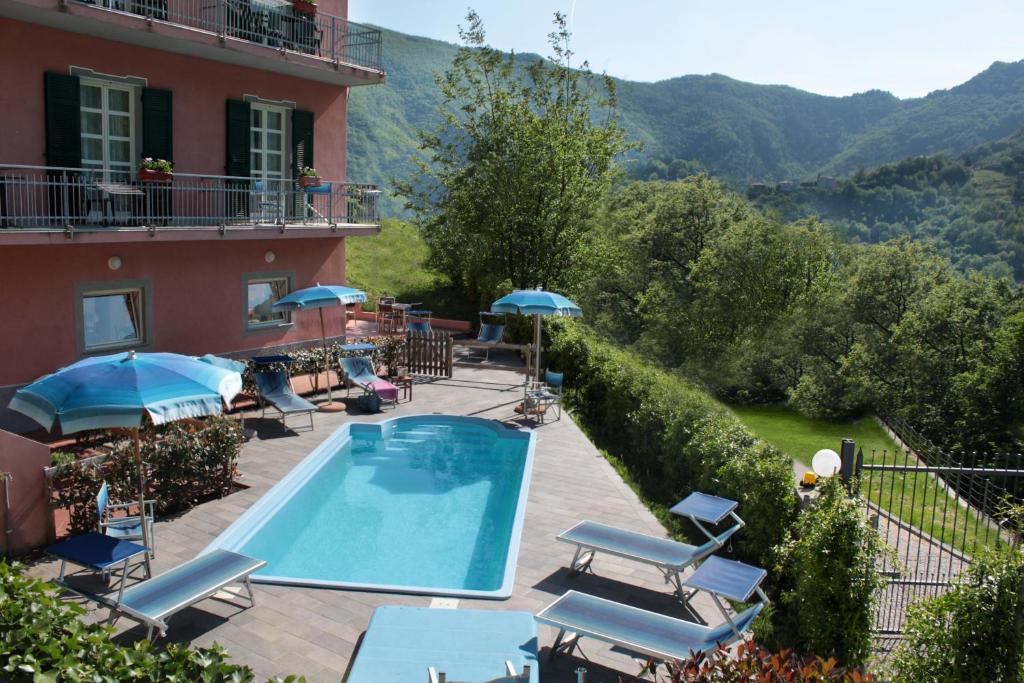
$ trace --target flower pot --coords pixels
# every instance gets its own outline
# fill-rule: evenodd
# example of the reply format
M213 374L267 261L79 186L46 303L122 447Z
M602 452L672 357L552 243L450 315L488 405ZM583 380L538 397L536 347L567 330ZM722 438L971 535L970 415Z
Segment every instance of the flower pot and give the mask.
M305 188L314 187L318 187L321 183L320 177L316 176L300 176L298 179L299 186Z
M138 178L140 182L170 182L172 179L172 173L170 172L157 171L140 168Z
M308 2L305 0L292 0L292 5L293 9L296 13L311 17L316 15L317 9L316 4Z

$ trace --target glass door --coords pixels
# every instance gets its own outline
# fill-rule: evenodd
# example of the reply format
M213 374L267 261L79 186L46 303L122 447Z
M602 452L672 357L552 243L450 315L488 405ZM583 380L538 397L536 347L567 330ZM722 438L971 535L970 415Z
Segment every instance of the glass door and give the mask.
M287 165L285 141L286 135L287 109L260 103L253 103L251 107L251 174L254 180L254 191L258 221L263 222L278 222L284 214L287 191L290 186L289 170Z
M130 181L134 171L135 149L135 90L130 86L82 79L80 87L81 135L82 149L82 167L89 169L94 169L104 182L126 183Z

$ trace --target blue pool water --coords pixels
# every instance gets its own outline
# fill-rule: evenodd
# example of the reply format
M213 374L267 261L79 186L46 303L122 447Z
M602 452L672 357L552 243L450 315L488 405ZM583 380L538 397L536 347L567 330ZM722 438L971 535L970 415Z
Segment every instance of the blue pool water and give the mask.
M478 418L432 415L395 418L378 424L347 424L330 437L220 536L211 546L235 550L268 562L253 578L269 582L482 597L507 597L511 592L533 452L533 435Z

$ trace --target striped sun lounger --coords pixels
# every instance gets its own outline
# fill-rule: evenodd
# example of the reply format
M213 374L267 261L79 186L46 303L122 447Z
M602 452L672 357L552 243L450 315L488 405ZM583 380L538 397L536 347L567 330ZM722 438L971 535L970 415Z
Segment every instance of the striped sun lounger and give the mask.
M231 584L243 584L248 592L249 606L254 605L254 598L249 578L252 573L265 566L266 562L233 552L217 549L125 590L116 604L112 605L110 621L116 620L118 614L123 614L148 626L147 638L152 639L155 629L161 637L167 630L167 619L177 612L209 597Z
M702 561L721 548L741 526L735 525L701 545L697 546L626 530L590 521L583 521L557 536L557 540L577 546L570 568L574 574L590 570L594 556L600 552L651 565L659 569L667 582L671 584L679 600L686 605L694 591L685 591L681 575L684 570Z
M759 602L717 627L706 626L659 614L575 591L569 591L539 613L535 620L559 629L559 633L549 655L553 659L558 652L572 652L582 637L590 637L660 661L685 660L695 653L711 651L720 645L728 645L741 638L764 607L764 603Z

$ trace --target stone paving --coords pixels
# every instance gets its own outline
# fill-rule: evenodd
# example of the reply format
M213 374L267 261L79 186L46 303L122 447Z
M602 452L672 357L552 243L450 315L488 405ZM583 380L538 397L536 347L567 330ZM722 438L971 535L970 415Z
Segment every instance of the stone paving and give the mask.
M563 419L535 427L538 439L513 596L506 601L459 600L459 607L536 612L571 588L679 617L686 616L655 569L609 556L599 556L593 564L596 574L570 578L565 566L571 559L571 548L554 540L557 533L585 518L647 533L665 535L663 528L566 414ZM375 606L387 604L429 606L431 597L254 584L257 605L245 610L217 600L207 600L174 616L166 641L209 645L216 641L230 650L233 660L253 667L260 679L292 673L304 674L309 681L342 682ZM319 413L314 431L287 432L271 419L248 418L246 424L259 432L242 450L239 466L248 489L202 505L175 518L159 520L156 526L158 551L153 570L160 572L193 557L326 437L346 421L375 421L401 415L437 412L477 416L511 422L518 418L512 410L522 393L521 373L482 365L474 368L456 367L454 378L417 382L412 401L378 415ZM588 683L618 683L620 675L633 676L640 667L630 655L593 640L582 641L584 658L561 656L549 663L546 656L555 635L553 628L540 627L542 681L576 681L575 669L586 666ZM697 612L713 623L721 620L709 599L699 594L694 602ZM118 623L124 642L144 636L144 630L123 618ZM30 570L42 578L54 578L59 567L53 562L41 562Z

